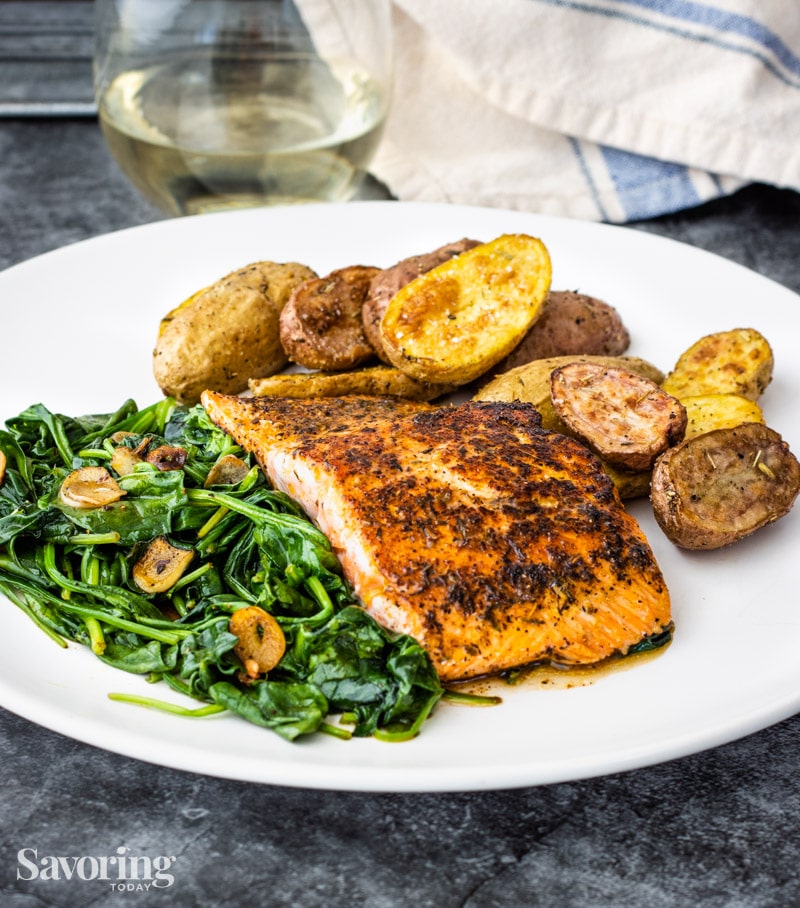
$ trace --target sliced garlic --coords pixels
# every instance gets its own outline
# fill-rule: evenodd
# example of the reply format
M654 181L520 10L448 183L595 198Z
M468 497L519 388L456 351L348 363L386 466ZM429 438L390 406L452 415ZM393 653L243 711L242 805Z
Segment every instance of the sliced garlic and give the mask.
M175 446L165 445L161 445L148 453L145 458L148 463L154 466L161 471L166 471L182 469L187 459L187 453L185 449Z
M234 652L242 662L246 676L252 680L274 668L283 656L286 648L285 636L280 626L273 616L258 606L248 606L234 611L229 623L229 631L237 636L239 641L234 647Z
M132 576L137 586L146 593L158 593L167 591L179 580L194 557L193 550L173 546L163 535L152 540L143 554L133 567Z
M244 479L250 469L246 463L235 455L229 454L219 459L210 470L204 482L205 488L214 485L236 485Z
M136 451L126 446L119 446L114 449L110 462L111 466L119 476L124 476L129 475L135 471L136 465L142 462L142 459Z
M127 494L117 483L111 475L104 467L96 466L88 466L76 470L69 474L62 484L59 493L61 503L69 507L87 509L104 507L114 503Z

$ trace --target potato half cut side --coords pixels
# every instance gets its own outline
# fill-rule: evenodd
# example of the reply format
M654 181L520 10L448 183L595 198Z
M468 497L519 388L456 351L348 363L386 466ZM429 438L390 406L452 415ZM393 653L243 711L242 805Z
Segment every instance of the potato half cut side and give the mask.
M556 411L573 433L606 461L616 467L632 471L643 471L651 468L657 457L668 447L683 439L687 422L686 410L680 402L662 390L655 382L622 368L605 366L595 363L573 363L554 370L551 375L551 398Z
M719 429L690 438L665 452L654 467L651 485L651 498L656 520L669 539L678 546L689 549L715 549L739 540L788 513L800 490L800 464L777 432L760 423L747 423L731 429Z
M551 266L548 250L539 239L521 234L509 234L473 248L421 275L399 290L389 303L381 323L381 334L384 351L393 365L420 381L463 385L482 375L514 349L540 314L550 286Z

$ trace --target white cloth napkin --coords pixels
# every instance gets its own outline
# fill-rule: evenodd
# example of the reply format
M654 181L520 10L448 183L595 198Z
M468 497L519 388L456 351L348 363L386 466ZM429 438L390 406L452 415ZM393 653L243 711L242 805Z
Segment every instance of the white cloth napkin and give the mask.
M794 0L417 0L395 0L396 70L394 102L372 171L400 200L441 201L511 208L611 222L626 222L691 207L755 181L800 190L800 2Z

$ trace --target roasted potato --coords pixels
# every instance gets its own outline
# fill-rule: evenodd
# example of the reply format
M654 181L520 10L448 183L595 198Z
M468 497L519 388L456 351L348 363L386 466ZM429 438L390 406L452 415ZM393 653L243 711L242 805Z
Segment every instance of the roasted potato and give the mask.
M755 402L736 394L706 394L684 397L681 402L687 411L687 426L685 437L687 438L720 428L733 428L743 423L750 422L765 423L764 415L759 405Z
M418 276L451 259L463 252L480 244L479 241L465 238L456 242L445 245L427 253L407 258L386 269L382 269L371 281L369 293L362 307L362 318L364 330L371 345L380 359L387 364L390 362L383 348L380 330L380 324L389 302L400 289Z
M590 362L623 368L658 383L663 380L664 375L657 367L640 358L628 356L613 357L603 356L563 356L538 360L515 368L497 377L480 389L474 396L474 400L499 400L503 401L520 400L533 403L541 415L543 428L571 436L571 430L557 414L551 398L551 374L557 368L574 362ZM616 468L607 462L604 466L611 477L622 498L629 499L647 495L650 484L650 471L632 471Z
M334 271L324 277L313 278L296 286L280 314L280 340L289 360L310 369L333 371L352 369L374 358L375 352L366 335L362 320L362 308L369 293L371 280L381 269L369 266L353 265Z
M742 539L788 513L800 491L800 464L777 432L760 423L746 423L734 428L713 430L686 440L665 452L656 463L652 474L651 499L656 520L666 535L674 544L687 549L716 549Z
M431 401L452 391L454 386L429 384L417 381L394 367L382 365L346 372L330 373L326 372L286 373L249 381L249 387L253 395L292 398L322 398L352 395L396 397L416 401Z
M660 383L663 379L663 373L657 367L642 359L628 356L612 357L587 355L554 357L531 362L498 376L479 390L474 396L474 400L493 400L506 401L519 400L533 403L542 416L542 423L545 428L570 434L568 429L553 408L551 396L551 374L555 369L573 363L596 363L604 366L622 368Z
M496 375L538 359L575 354L617 356L622 355L630 346L630 336L619 314L613 307L601 300L581 293L570 291L551 291L539 316L519 345L492 370Z
M570 363L551 372L551 399L556 412L569 428L572 435L582 441L608 464L628 471L646 471L652 467L656 459L663 451L683 438L687 422L686 410L679 401L661 389L657 383L625 369L593 363Z
M278 263L266 261L252 264L232 273L192 296L165 316L161 323L153 357L154 376L163 393L185 404L197 403L202 391L208 388L227 393L237 393L247 389L248 378L265 376L280 371L288 361L279 336L279 316L294 287L317 275L310 268L298 263Z
M383 348L392 365L419 381L464 385L486 372L516 347L540 313L550 287L551 267L549 253L540 239L521 234L509 234L473 248L419 276L398 291L390 301L380 325Z
M622 500L630 500L649 496L652 470L648 469L643 471L630 471L619 469L607 462L603 462L603 467L612 480Z
M757 331L750 328L740 328L707 335L699 340L680 356L674 368L667 374L662 386L667 392L680 399L690 396L730 393L739 395L753 401L757 400L771 381L773 366L773 355L769 342Z

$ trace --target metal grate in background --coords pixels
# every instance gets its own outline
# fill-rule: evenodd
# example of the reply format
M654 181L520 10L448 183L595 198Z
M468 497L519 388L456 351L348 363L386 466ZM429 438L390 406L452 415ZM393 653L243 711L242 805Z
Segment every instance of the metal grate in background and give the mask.
M92 77L93 3L89 0L0 0L0 117L61 116L95 116L96 110L93 98Z

